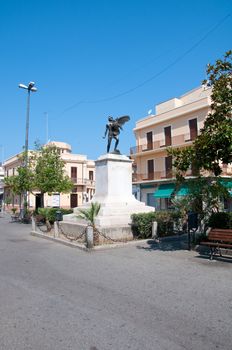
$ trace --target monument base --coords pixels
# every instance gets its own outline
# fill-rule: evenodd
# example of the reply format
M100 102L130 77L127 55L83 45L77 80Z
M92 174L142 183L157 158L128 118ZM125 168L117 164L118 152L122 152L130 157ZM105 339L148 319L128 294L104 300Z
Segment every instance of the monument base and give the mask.
M132 161L127 157L123 155L109 153L102 156L95 162L96 166L96 191L94 196L90 202L74 209L74 214L64 215L64 222L67 223L75 222L83 225L84 220L78 218L79 208L84 209L90 208L91 204L97 202L101 204L101 207L98 215L95 220L95 225L102 234L101 240L105 241L104 235L116 240L132 240L133 236L131 228L131 215L137 213L148 212L155 211L154 207L147 206L142 202L136 200L132 193Z

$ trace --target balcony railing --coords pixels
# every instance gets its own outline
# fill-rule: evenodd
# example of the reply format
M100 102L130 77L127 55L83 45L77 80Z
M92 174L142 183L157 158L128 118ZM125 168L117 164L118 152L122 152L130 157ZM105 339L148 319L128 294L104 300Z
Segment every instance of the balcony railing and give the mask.
M172 171L167 171L169 172L163 171L156 171L158 172L151 173L133 174L132 179L133 182L149 181L156 180L164 179L168 178L172 178Z
M168 170L170 171L159 171L151 173L136 173L132 175L132 182L138 182L149 181L153 181L165 179L169 179L175 177L175 174L173 170ZM191 176L193 175L191 170L188 170L185 175L186 176Z
M175 177L175 173L173 169L169 171L158 171L151 173L136 173L132 174L132 182L133 182L154 181L163 179L167 179ZM224 176L231 176L232 178L232 166L230 166L223 164L222 167L222 171L221 175ZM194 176L198 176L198 171L197 173L195 168L187 170L184 175L185 177ZM200 172L202 176L213 176L213 173L209 171L202 171Z
M133 147L130 148L130 154L133 155L137 153L140 153L153 150L157 150L161 148L168 147L170 147L165 145L165 140L160 140L150 143L146 143ZM189 134L180 134L182 135L174 136L171 139L171 146L178 146L185 145L186 142L191 141L190 136Z
M78 185L83 185L90 186L94 187L95 186L95 182L96 181L85 178L81 178L71 177L71 182L72 180L73 184Z

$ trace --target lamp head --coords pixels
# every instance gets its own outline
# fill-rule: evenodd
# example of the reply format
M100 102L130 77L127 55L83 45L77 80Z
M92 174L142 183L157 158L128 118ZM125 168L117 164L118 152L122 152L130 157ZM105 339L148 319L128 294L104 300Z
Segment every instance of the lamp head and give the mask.
M36 82L30 82L28 86L28 90L29 88L30 90L34 87L35 83Z
M34 88L35 82L31 82L27 85L29 86L27 86L23 84L19 84L19 88L22 88L28 90L30 93L30 91L35 92L37 91L37 89L35 86Z
M19 88L28 89L28 87L27 86L23 84L19 84Z

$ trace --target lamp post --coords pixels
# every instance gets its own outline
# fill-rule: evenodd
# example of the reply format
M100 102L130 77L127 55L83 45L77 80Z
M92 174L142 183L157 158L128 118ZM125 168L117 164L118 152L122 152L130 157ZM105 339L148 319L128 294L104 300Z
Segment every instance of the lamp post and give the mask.
M28 141L29 127L29 123L30 105L30 93L32 92L36 92L37 90L38 89L34 86L35 84L34 82L30 82L27 86L23 84L19 84L19 88L21 88L26 89L28 93L27 96L27 102L26 121L26 125L25 144L25 158L24 165L25 169L27 169L28 163ZM24 206L26 205L27 201L27 191L24 191ZM25 214L25 207L24 210L23 214Z

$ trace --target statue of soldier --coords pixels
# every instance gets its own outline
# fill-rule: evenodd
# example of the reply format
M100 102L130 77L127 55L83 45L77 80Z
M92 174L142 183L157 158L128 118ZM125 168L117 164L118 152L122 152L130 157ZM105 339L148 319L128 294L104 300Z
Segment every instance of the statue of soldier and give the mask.
M119 142L119 138L120 130L123 130L122 125L126 122L130 120L130 117L128 116L124 116L114 119L110 116L108 118L108 124L106 124L105 135L102 137L105 138L108 133L107 153L109 153L112 140L113 139L115 139L114 153L120 154L120 152L117 148Z

